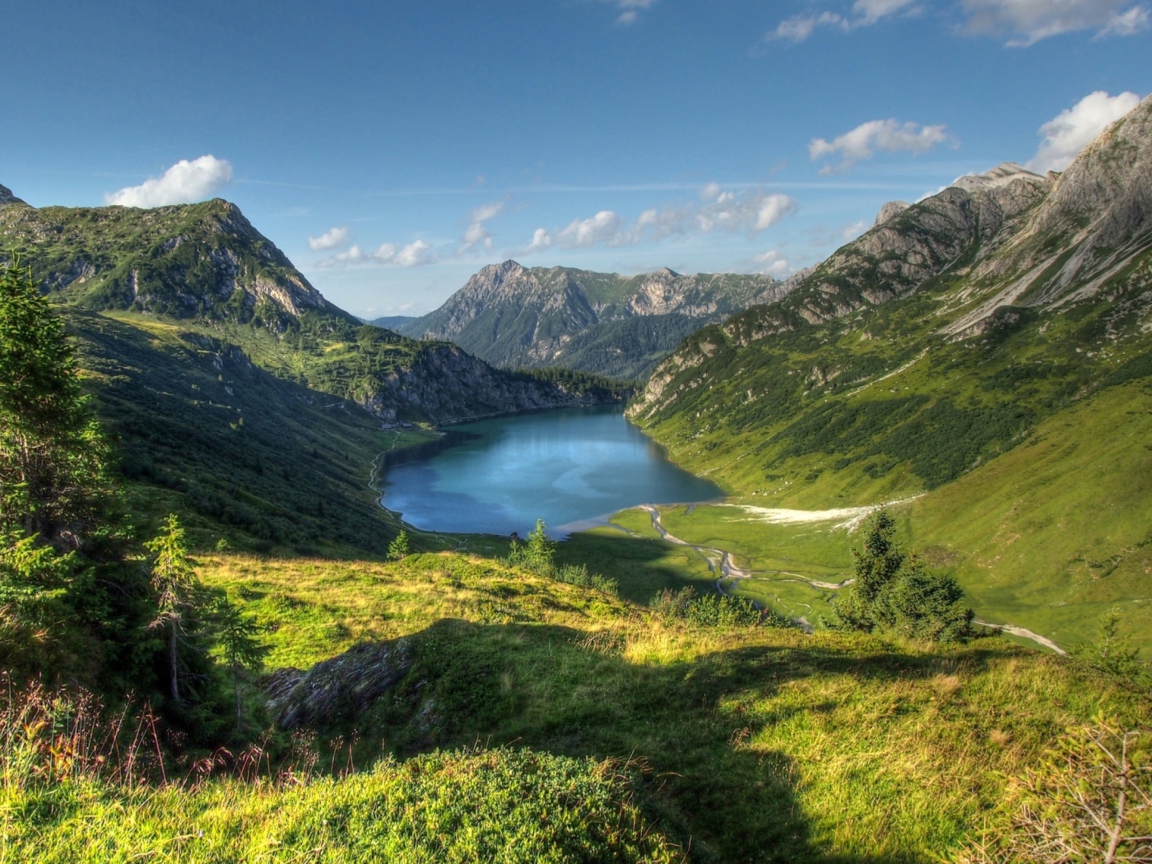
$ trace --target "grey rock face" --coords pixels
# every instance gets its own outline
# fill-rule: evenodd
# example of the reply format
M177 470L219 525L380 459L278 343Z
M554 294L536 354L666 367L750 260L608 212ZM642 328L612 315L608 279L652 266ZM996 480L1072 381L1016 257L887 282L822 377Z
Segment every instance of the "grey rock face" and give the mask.
M951 320L940 331L953 339L973 335L1035 310L1056 310L1105 290L1135 309L1151 305L1152 268L1152 96L1129 114L1109 127L1079 154L1067 171L1042 177L1009 161L984 174L963 176L939 193L910 206L886 204L872 229L811 270L781 301L736 315L722 325L723 338L739 347L784 331L845 316L865 305L881 303L919 291L930 279L936 287L952 286L941 314ZM631 412L641 417L675 401L668 385L705 359L704 346L692 339L660 365Z
M406 416L419 416L443 425L494 415L561 407L583 407L606 403L604 394L570 392L561 384L538 381L496 369L452 344L440 343L424 347L410 365L380 378L369 392L356 400L362 407L385 420Z
M199 204L140 209L118 207L80 208L9 206L20 202L5 189L8 200L0 209L0 247L36 252L25 257L44 288L95 308L133 308L181 317L218 317L236 314L238 307L252 310L262 303L295 318L309 310L349 318L326 300L275 245L254 228L235 205L219 199Z
M907 209L911 205L903 201L891 201L884 204L876 217L873 227L879 226L887 222Z

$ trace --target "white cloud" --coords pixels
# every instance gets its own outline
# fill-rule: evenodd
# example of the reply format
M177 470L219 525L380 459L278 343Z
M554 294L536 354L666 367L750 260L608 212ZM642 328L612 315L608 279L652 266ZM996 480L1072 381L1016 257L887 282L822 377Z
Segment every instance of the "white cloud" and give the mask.
M1074 160L1078 153L1098 135L1108 125L1133 110L1140 103L1140 96L1131 92L1124 92L1114 97L1103 91L1096 91L1083 98L1071 108L1064 110L1056 117L1041 126L1039 133L1044 139L1035 155L1024 165L1030 170L1043 173L1049 170L1062 171Z
M558 233L556 239L567 248L581 248L604 243L611 245L619 245L623 240L621 232L625 220L613 211L603 210L590 218L582 220L574 220L566 227Z
M358 245L353 245L347 250L343 252L335 254L330 261L339 264L355 263L364 260L368 257L363 252Z
M349 234L349 229L346 227L334 227L317 237L308 237L308 243L310 248L317 251L337 248L345 243Z
M856 0L853 6L853 10L859 17L854 26L864 26L873 24L885 18L901 13L919 12L919 7L909 8L916 0Z
M413 267L431 263L431 259L425 253L431 248L429 243L422 240L417 240L397 251L391 260L400 267Z
M552 245L553 240L549 232L543 228L537 228L529 245L522 250L521 254L526 255L548 248Z
M696 201L645 210L631 223L613 211L605 210L590 218L574 220L563 229L552 233L544 228L537 228L530 243L518 253L526 255L558 245L568 248L582 248L602 244L615 247L662 240L669 237L708 233L715 230L757 234L774 225L797 208L797 202L787 195L756 190L740 194L722 189L718 184L712 183L702 189L700 193L703 203Z
M915 0L856 0L852 8L855 17L848 17L834 12L826 11L818 13L796 15L784 20L765 36L770 40L785 40L797 43L805 41L819 28L837 29L846 32L862 27L872 26L884 19L900 14L909 15L918 14L922 7L914 6Z
M1152 27L1152 16L1147 8L1140 6L1134 6L1125 12L1115 15L1104 28L1097 33L1095 39L1104 38L1110 36L1130 36Z
M650 8L656 4L659 0L605 0L619 9L620 13L617 19L618 23L626 25L634 23L638 18L640 11Z
M772 31L767 34L767 39L786 40L797 43L802 42L809 38L818 27L828 27L840 29L846 32L852 28L849 21L840 15L829 12L823 12L817 15L797 15L783 21Z
M463 241L456 254L460 255L478 244L482 244L487 251L491 252L493 248L492 237L485 227L485 223L499 215L503 211L505 204L503 200L478 207L472 212L470 223L464 234Z
M758 266L758 272L778 278L789 273L790 266L787 260L783 258L782 254L774 250L773 250L754 256L753 260Z
M872 157L876 150L892 153L901 151L919 154L949 140L945 125L924 126L911 122L901 123L894 119L868 121L829 142L824 139L814 139L809 145L809 153L812 161L838 154L842 160L839 166L826 166L820 171L823 175L848 169L858 161Z
M144 208L197 202L210 196L232 180L232 166L228 161L219 159L211 155L205 155L191 161L182 160L166 170L162 176L150 178L139 186L127 187L105 195L105 203L113 205Z
M404 267L412 267L433 263L435 259L427 254L432 245L420 239L399 248L394 243L383 243L374 252L368 253L364 251L357 245L353 245L349 248L317 263L317 267L336 268L359 264L364 265L383 264Z
M1098 36L1111 35L1124 36L1133 34L1149 27L1149 12L1143 5L1130 5L1132 0L963 0L962 7L969 17L964 28L970 33L1008 38L1009 46L1029 46L1045 38L1071 32L1095 30Z

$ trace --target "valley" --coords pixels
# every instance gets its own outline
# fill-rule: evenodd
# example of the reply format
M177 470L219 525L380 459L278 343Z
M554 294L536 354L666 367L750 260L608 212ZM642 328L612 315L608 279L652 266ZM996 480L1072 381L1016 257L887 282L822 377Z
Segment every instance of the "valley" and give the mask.
M729 861L980 860L983 838L1012 837L1021 811L1012 795L1044 766L1065 784L1091 742L1148 725L1152 602L1152 101L1147 99L1058 174L1037 175L1013 163L962 179L912 205L886 205L873 227L793 279L649 272L635 276L488 264L434 314L368 325L332 304L228 201L154 207L34 208L0 188L5 368L55 363L53 376L14 374L3 380L4 548L0 557L0 648L12 688L0 718L5 764L0 842L45 861L148 856L161 845L181 860L372 859L386 849L400 860L524 860ZM65 454L44 474L25 469L54 448ZM56 413L43 423L26 381ZM128 682L146 699L130 718ZM121 719L96 718L103 697Z

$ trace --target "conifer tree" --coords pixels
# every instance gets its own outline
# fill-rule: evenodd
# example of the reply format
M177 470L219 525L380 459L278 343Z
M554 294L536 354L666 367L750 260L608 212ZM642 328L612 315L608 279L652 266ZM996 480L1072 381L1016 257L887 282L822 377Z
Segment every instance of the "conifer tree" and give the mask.
M73 348L64 333L64 325L35 286L29 270L20 269L18 259L0 269L0 527L43 538L62 550L80 547L86 534L102 521L102 504L110 494L107 472L108 445L80 390Z
M223 657L232 679L237 724L242 720L241 681L244 672L261 669L268 648L260 643L258 639L261 629L253 617L246 615L224 594L217 599L214 611L214 621L216 628L216 640L222 651Z
M145 544L154 556L152 571L152 584L157 596L155 618L151 625L166 631L169 677L169 694L174 704L180 705L178 654L179 643L186 630L185 623L193 608L195 595L199 584L187 555L184 539L185 533L175 514L169 514L159 535Z
M399 534L393 539L389 545L387 552L388 559L392 561L397 561L402 559L412 553L412 550L409 538L405 530L401 530Z

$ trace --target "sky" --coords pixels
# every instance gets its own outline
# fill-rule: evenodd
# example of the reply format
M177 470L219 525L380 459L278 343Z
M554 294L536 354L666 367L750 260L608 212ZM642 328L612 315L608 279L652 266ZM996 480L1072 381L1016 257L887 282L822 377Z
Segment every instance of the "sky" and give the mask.
M34 206L156 206L222 197L232 201L336 304L361 317L423 314L437 307L482 266L512 257L526 266L567 266L629 274L669 267L679 272L764 272L780 278L818 262L868 227L886 200L916 201L962 176L1014 160L1036 171L1061 170L1094 135L1152 91L1152 0L525 0L301 3L294 0L118 0L114 3L7 0L0 66L0 182Z

